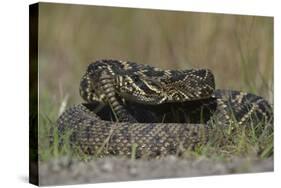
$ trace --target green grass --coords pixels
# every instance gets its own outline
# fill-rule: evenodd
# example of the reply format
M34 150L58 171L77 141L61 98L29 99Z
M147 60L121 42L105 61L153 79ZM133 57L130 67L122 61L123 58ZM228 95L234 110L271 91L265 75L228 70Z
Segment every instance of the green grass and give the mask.
M65 137L65 145L60 150L55 123L62 111L74 104L82 103L78 90L80 80L88 64L94 60L108 58L133 61L139 63L147 64L164 69L208 68L212 70L215 76L216 88L240 90L251 92L264 97L273 105L273 18L269 17L242 16L185 12L172 12L120 9L65 5L53 5L49 4L41 7L40 11L39 46L40 53L39 58L39 132L39 160L46 161L64 155L75 157L69 146L67 133ZM267 130L257 129L269 123L261 122L257 124L253 124L246 129L242 127L232 130L221 130L218 126L215 130L211 140L205 145L199 146L192 150L187 150L182 157L187 159L205 157L223 160L236 156L266 158L273 155L273 133ZM54 142L51 146L49 141L50 129L54 129ZM89 160L98 156L90 157L86 155L81 155L80 160ZM136 147L132 146L132 159L134 159Z

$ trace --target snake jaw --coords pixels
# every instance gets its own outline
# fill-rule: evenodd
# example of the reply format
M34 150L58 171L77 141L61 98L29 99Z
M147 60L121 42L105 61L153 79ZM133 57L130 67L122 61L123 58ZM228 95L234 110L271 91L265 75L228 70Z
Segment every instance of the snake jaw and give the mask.
M126 92L117 92L117 94L126 100L139 103L142 104L155 105L162 104L167 99L166 96L155 95L154 97L148 96L143 95L137 92L130 93Z

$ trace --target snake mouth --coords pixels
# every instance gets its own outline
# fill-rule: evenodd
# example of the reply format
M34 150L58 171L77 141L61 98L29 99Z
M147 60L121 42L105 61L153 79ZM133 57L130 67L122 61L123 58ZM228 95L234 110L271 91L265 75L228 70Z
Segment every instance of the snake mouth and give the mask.
M142 95L135 93L117 93L126 100L132 102L141 104L154 105L162 104L167 98L163 96L148 96Z

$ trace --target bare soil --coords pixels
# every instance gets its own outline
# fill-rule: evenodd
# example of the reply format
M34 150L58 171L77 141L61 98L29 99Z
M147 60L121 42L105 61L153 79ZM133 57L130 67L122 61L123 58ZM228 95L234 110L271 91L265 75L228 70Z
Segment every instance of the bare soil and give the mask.
M46 162L42 162L39 169L40 185L54 185L69 184L92 183L115 181L128 181L133 180L154 179L178 177L191 177L200 176L221 175L226 174L249 173L268 172L273 171L273 158L261 160L262 159L254 159L234 158L228 161L214 160L203 158L186 160L170 156L160 160L133 160L113 158L108 158L93 160L86 162L76 161L66 157Z

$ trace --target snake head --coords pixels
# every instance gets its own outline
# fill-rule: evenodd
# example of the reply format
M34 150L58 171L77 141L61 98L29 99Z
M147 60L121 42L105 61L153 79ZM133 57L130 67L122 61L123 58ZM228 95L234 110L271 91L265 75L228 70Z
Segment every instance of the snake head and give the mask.
M118 94L126 100L144 104L149 104L154 105L162 103L160 102L166 99L165 92L163 92L163 88L159 79L150 77L146 77L136 73L135 74L129 75L118 75L116 78L116 90Z
M99 61L89 65L86 73L83 77L80 84L80 94L85 101L90 102L96 101L103 102L107 102L106 96L118 95L126 100L144 104L148 104L155 105L164 103L181 102L197 100L208 98L212 96L215 88L214 77L210 70L206 69L171 70L162 70L146 65L140 65L133 63L114 61L107 60L109 61Z
M154 105L166 103L191 101L203 99L210 98L213 93L215 88L214 81L214 77L210 70L206 69L188 69L190 70L178 71L163 71L163 76L148 76L141 73L136 73L129 75L121 75L117 76L116 82L118 94L125 99L140 103Z

